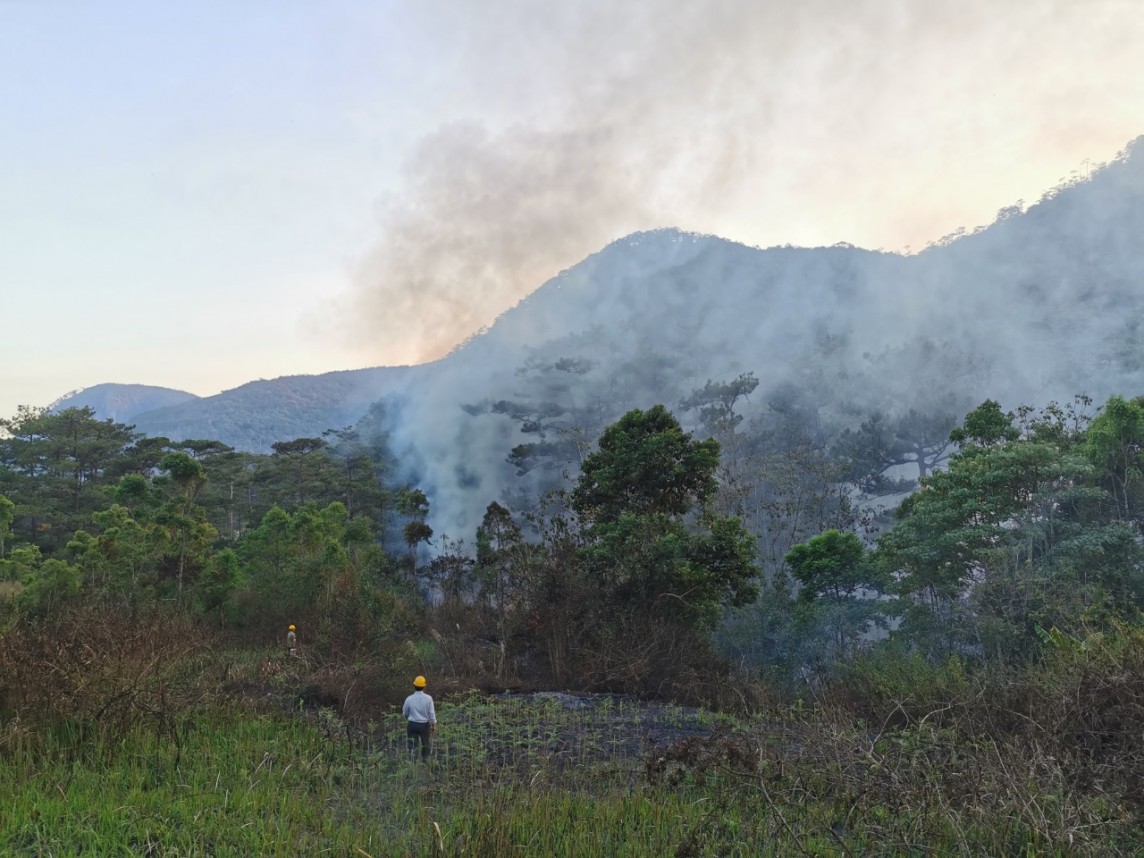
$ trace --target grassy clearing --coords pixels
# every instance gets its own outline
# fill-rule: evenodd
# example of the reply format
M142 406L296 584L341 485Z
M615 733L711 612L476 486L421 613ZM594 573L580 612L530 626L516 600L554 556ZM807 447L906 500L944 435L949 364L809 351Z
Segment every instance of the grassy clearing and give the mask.
M68 735L46 737L37 753L15 751L0 759L0 775L10 787L8 800L0 813L0 846L10 854L59 855L138 855L282 854L290 844L311 845L323 841L322 829L330 822L325 806L333 792L336 749L303 725L263 718L237 717L217 713L190 724L178 741L137 730L114 745L98 742L75 744Z
M308 854L433 855L464 849L470 855L529 842L543 854L606 854L658 855L685 836L688 817L701 818L700 807L689 813L678 797L646 795L638 783L638 759L621 754L614 765L603 762L615 746L578 712L561 719L559 705L528 707L471 701L441 709L450 726L430 767L409 761L398 719L389 719L347 743L337 717L326 711L313 723L297 718L214 711L189 721L176 739L140 729L112 744L96 739L80 724L33 736L9 725L0 766L8 797L0 811L0 852L16 855L292 855L301 850ZM580 744L552 754L561 731L579 736Z
M944 679L923 666L884 690L850 701L874 681L839 686L838 696L735 717L694 708L608 696L584 698L561 694L496 697L437 690L441 728L431 766L410 759L395 696L378 697L372 677L384 673L382 664L329 666L268 651L155 645L143 629L104 639L95 626L79 647L59 633L10 636L1 652L0 785L0 856L479 855L723 856L730 855L1144 855L1144 759L1138 746L1144 701L1144 632L1068 648L1021 676ZM160 640L188 640L180 625Z
M429 767L408 759L400 717L387 716L358 730L324 709L311 718L212 709L188 719L176 735L139 728L111 743L76 722L35 734L10 722L3 737L0 772L6 795L0 810L0 853L27 856L436 855L824 855L1139 854L1135 828L1115 807L1092 807L1054 780L1021 784L985 773L983 761L1005 749L964 747L957 767L955 736L925 729L876 740L793 712L787 721L730 718L676 706L649 706L618 698L595 698L587 703L557 694L528 699L467 697L438 707L442 725L436 756ZM991 771L1010 771L1018 762L1009 756Z

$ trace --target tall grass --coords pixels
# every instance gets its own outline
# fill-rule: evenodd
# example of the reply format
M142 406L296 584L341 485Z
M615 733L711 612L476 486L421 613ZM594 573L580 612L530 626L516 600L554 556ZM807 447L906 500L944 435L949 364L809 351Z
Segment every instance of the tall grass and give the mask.
M0 856L523 855L679 856L770 855L1144 855L1144 733L1144 632L1134 628L1061 644L1059 653L1020 676L967 676L955 665L933 667L921 662L869 663L815 703L733 717L685 707L615 697L438 695L440 727L431 764L421 764L406 747L404 722L391 706L372 709L372 722L318 706L343 684L362 700L365 673L337 673L266 653L150 645L143 627L93 641L83 623L72 636L61 622L47 633L6 636L0 660ZM152 621L162 633L172 622L160 616Z
M1115 807L1095 804L1046 771L1039 781L1003 746L963 745L950 730L925 726L881 737L803 712L791 712L786 720L720 718L681 707L649 707L621 699L573 709L561 700L467 699L440 705L441 733L431 765L410 757L400 718L388 716L357 731L327 711L313 718L212 709L187 720L179 754L171 737L141 728L112 742L75 722L33 734L11 723L0 738L0 776L6 799L0 808L0 855L228 855L551 855L555 856L1137 854L1141 841Z
M609 764L613 740L585 715L548 705L528 707L472 701L442 708L443 731L433 762L427 766L411 759L397 719L388 719L347 743L332 714L313 723L297 718L213 710L188 721L178 754L171 738L141 728L111 743L75 723L31 734L8 724L0 757L0 779L6 786L6 800L0 810L0 853L18 855L226 855L363 854L373 855L502 854L501 847L536 847L536 854L660 854L686 836L688 818L701 819L702 807L690 810L679 795L647 793L639 784L637 756L621 756ZM582 731L578 745L562 745L561 731Z

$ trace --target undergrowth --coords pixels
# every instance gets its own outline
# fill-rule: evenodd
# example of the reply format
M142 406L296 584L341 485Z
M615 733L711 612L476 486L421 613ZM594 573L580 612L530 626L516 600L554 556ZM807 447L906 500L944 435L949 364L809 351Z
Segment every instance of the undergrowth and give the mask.
M1036 666L1019 673L969 675L957 664L898 663L894 672L874 662L855 665L853 676L801 701L732 714L620 696L549 694L494 696L442 688L438 693L439 734L429 766L409 756L396 698L372 710L360 704L375 666L350 670L285 658L284 654L145 643L147 633L173 634L169 641L198 640L171 617L141 618L114 652L104 631L74 641L64 625L0 642L0 690L5 706L0 728L0 854L21 856L470 855L724 856L729 855L1139 855L1144 848L1144 735L1144 634L1133 627L1060 644ZM83 668L55 665L56 658L83 659Z

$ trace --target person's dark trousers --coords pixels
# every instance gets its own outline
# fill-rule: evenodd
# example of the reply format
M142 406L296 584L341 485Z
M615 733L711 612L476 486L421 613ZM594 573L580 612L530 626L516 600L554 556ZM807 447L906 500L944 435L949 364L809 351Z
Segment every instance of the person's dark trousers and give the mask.
M413 752L420 743L421 749L421 756L423 760L427 760L430 755L431 747L431 732L429 723L424 723L409 721L407 728L408 745L410 752Z

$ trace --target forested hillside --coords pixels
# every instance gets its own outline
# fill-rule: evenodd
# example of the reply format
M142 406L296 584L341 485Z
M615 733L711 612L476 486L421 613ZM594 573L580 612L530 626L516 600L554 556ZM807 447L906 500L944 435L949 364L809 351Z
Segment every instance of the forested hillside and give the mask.
M212 437L246 452L268 453L273 443L284 438L319 435L327 431L339 431L350 427L365 416L373 403L383 394L401 389L420 370L408 367L377 367L365 369L340 371L313 376L288 376L270 380L253 381L234 389L194 401L137 414L131 420L141 432L175 438Z
M948 422L988 397L1007 406L1068 400L1079 392L1097 399L1139 388L1144 378L1139 331L1143 313L1144 152L1135 144L1111 164L1055 189L1034 205L1014 204L987 228L951 237L912 256L849 247L756 249L718 239L669 230L626 237L563 272L443 360L417 368L381 368L259 381L210 397L130 418L141 431L174 438L213 437L244 451L267 452L272 441L347 427L381 401L366 421L384 427L406 479L435 497L432 522L439 531L471 531L490 497L512 505L514 494L532 495L579 462L577 451L629 408L667 402L690 428L699 428L698 413L679 408L710 381L720 385L751 373L759 387L736 407L747 422L797 410L827 442L869 421L900 422L922 414Z
M379 367L340 371L311 376L304 375L254 381L212 396L198 397L188 393L143 385L107 383L67 394L49 407L54 410L90 407L96 417L131 424L146 434L180 439L210 436L244 452L269 453L273 443L285 437L315 436L348 428L362 419L381 395L401 390L423 370L411 367Z
M713 237L662 231L623 238L552 280L401 393L381 403L402 474L435 498L432 524L453 534L471 530L490 497L508 504L560 483L564 470L574 475L582 453L605 425L631 408L666 402L688 427L705 433L703 400L748 374L758 385L733 401L743 431L755 440L793 431L828 446L865 425L882 427L915 452L895 457L923 461L923 473L955 419L985 399L994 398L1006 407L1136 391L1144 382L1139 322L1144 316L1144 247L1144 152L1138 144L1117 161L1033 204L1004 211L992 226L907 256L846 247L754 249ZM918 467L893 474L916 478Z
M0 442L0 570L29 615L50 614L65 603L108 599L130 605L172 601L193 614L261 632L296 617L324 636L347 621L347 605L375 605L378 594L414 584L459 635L453 664L469 662L471 640L496 641L495 660L473 670L560 685L657 688L713 640L737 663L782 682L808 669L829 672L861 650L872 629L889 628L916 653L1015 665L1034 658L1042 630L1056 628L1072 634L1115 618L1132 619L1144 596L1140 539L1144 400L1113 397L1098 412L1085 397L1070 405L1007 412L989 399L946 434L947 461L879 525L857 500L859 487L886 478L854 455L870 438L849 435L837 451L805 445L760 450L737 436L733 403L750 385L706 397L700 406L721 439L695 437L663 406L631 411L595 438L570 491L537 498L528 516L490 500L475 531L443 539L426 522L434 499L385 478L390 464L352 432L277 442L271 455L240 453L216 441L148 438L81 408L52 413L27 409L0 424L7 436ZM662 653L644 651L637 664L624 665L634 641L653 642L664 629L673 629ZM359 615L347 637L359 647L384 630ZM388 555L381 544L386 526L405 542ZM599 659L621 661L599 674Z
M907 257L846 247L760 250L670 231L628 237L569 270L448 357L428 366L266 382L119 422L87 408L24 409L0 422L0 771L11 800L0 811L0 852L105 854L126 841L151 854L295 854L300 848L366 855L586 851L585 830L618 854L1141 854L1144 819L1144 367L1135 325L1143 313L1144 162L1139 150L985 229ZM419 673L438 696L443 736L424 773L405 751L398 707ZM216 418L227 436L185 433Z
M884 479L877 467L856 468L857 435L839 452L809 444L770 452L758 519L735 515L743 500L735 404L755 383L745 375L729 386L709 386L691 403L712 437L691 435L663 405L629 411L592 440L569 490L538 499L527 516L490 501L468 544L438 537L426 520L433 498L385 479L390 464L353 432L276 442L272 455L241 453L218 442L147 438L83 409L24 411L0 424L0 762L16 813L0 817L0 841L19 849L86 843L97 852L127 836L149 843L280 853L286 845L332 838L345 849L400 840L422 855L403 808L432 799L443 809L442 835L497 852L530 837L567 845L580 815L638 820L637 855L665 849L814 851L824 834L841 852L928 847L1003 854L1029 843L1069 843L1080 854L1138 853L1144 752L1137 727L1144 717L1144 548L1144 397L1009 411L988 399L951 428L946 466L927 474L870 542L872 520L850 499L861 483ZM389 733L410 676L432 675L446 731L436 786L417 778ZM164 798L161 827L106 806L104 785L149 778L164 796L162 770L194 783L196 800ZM624 698L567 698L569 707L604 706L603 722L625 726L603 736L557 707L471 695L509 689L624 693ZM353 820L332 824L303 811L315 793ZM403 535L404 547L386 552L379 541L386 521ZM140 775L129 748L147 749L153 773ZM299 627L299 652L282 648L287 624ZM274 791L249 774L260 754ZM49 795L42 771L69 785ZM724 823L695 813L712 802ZM382 793L387 810L361 814ZM267 718L273 724L274 752L265 751ZM486 824L491 802L505 828ZM100 822L81 826L72 805ZM664 710L665 700L706 707Z

